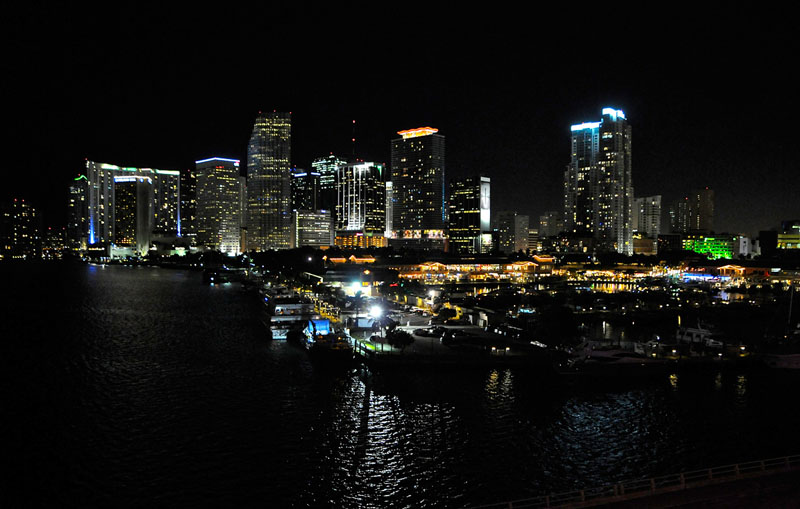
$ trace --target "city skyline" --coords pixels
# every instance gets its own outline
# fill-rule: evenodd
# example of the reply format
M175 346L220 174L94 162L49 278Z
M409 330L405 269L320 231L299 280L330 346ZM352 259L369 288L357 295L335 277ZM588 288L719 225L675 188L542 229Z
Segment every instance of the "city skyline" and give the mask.
M628 39L649 49L639 53L631 42L620 45L615 66L589 58L571 78L580 45L603 27L576 25L575 37L563 44L534 32L481 25L478 32L450 27L438 37L427 36L436 19L408 28L406 14L389 23L379 9L361 13L357 20L374 19L384 32L376 32L370 45L355 43L342 34L326 39L313 30L325 26L326 11L303 15L286 8L258 30L256 22L265 12L221 13L218 39L203 39L197 29L210 21L210 13L194 12L181 20L177 9L158 15L133 9L124 23L114 11L96 12L19 10L10 19L17 20L10 69L15 78L9 114L14 126L12 163L21 175L4 187L3 198L23 197L42 211L46 225L65 223L69 182L80 174L85 158L126 166L182 169L209 155L245 160L248 134L259 111L292 111L292 166L311 170L312 160L331 154L388 164L389 142L399 130L431 125L447 138L447 180L486 173L496 195L505 197L503 207L534 217L560 208L564 168L569 162L569 126L595 117L603 106L624 110L635 134L632 161L633 185L637 196L661 195L668 204L695 188L712 187L716 195L715 230L754 235L800 213L794 196L799 192L791 153L791 124L797 111L784 61L796 45L785 27L728 19L700 31L700 21L684 23L687 35L666 48L654 44L672 35L668 24L644 27L621 18ZM254 42L267 28L290 42L295 33L312 46L302 50L295 40L285 52L272 57L271 69L253 70ZM100 43L86 28L114 20L115 36ZM207 79L203 73L216 68L237 73L237 79ZM399 61L408 62L406 72L395 73ZM426 40L421 47L409 48L408 41ZM354 73L365 78L352 81L342 78ZM52 185L41 187L42 176Z

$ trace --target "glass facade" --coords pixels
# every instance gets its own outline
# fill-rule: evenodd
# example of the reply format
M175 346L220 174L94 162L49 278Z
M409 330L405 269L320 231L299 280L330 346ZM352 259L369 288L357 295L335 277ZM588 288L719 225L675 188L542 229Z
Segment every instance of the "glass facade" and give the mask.
M383 165L369 162L342 165L338 167L337 178L336 230L369 232L383 236L385 229L385 204L386 200L385 179L385 170Z
M240 160L212 158L196 162L197 196L197 213L196 220L197 244L232 255L241 252L240 240L243 221L241 178L239 174Z
M291 143L291 113L272 112L260 114L255 121L248 148L247 173L247 250L264 251L272 249L287 249L290 245L291 199L291 174L290 165Z
M308 172L303 170L296 170L292 172L291 184L292 210L316 210L320 209L319 205L320 187L320 173L315 171Z
M318 208L324 210L332 210L333 218L336 221L335 210L337 203L337 190L336 179L338 167L347 164L346 160L332 154L328 156L315 159L312 163L313 170L320 175L319 180L319 199Z
M435 133L439 130L431 128L419 128L398 132L402 137L391 141L391 157L393 205L393 227L397 237L408 238L431 238L442 237L446 215L444 186L445 178L445 137Z
M87 226L86 236L89 244L110 243L115 242L115 181L119 178L142 178L149 179L151 186L149 210L150 220L150 228L164 234L180 236L181 174L176 171L147 168L123 167L106 163L100 163L86 160Z
M601 121L578 124L571 127L571 160L565 172L564 217L566 231L589 235L596 239L600 250L616 251L628 255L633 254L632 224L633 189L631 167L631 129L622 111L604 107Z
M481 217L482 207L482 185L484 178L487 186L491 183L489 177L469 177L461 179L453 180L449 183L448 215L448 225L449 251L460 254L475 254L481 252L480 235L490 229L491 225L482 225Z

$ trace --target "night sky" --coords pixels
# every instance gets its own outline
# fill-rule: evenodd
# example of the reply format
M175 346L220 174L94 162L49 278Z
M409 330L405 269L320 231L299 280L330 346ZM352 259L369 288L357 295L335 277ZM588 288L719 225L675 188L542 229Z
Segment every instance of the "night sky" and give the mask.
M292 165L307 169L314 158L331 153L352 156L352 120L356 119L356 158L389 163L389 143L396 131L421 126L437 127L447 140L446 178L479 174L492 176L493 210L512 209L535 216L562 206L563 170L569 159L569 125L599 119L601 107L623 109L633 129L633 177L636 196L662 194L665 205L696 187L711 186L716 192L716 231L751 234L778 226L781 220L800 217L798 145L797 29L791 16L775 12L768 17L742 11L700 13L578 12L577 7L548 15L510 10L464 10L401 2L349 11L294 2L292 8L198 9L193 5L142 8L138 2L97 11L41 3L4 12L4 117L11 130L5 156L7 168L2 198L23 197L43 211L45 225L64 225L69 181L82 172L84 158L121 165L174 169L190 168L197 159L215 156L245 159L252 122L260 110L292 111Z

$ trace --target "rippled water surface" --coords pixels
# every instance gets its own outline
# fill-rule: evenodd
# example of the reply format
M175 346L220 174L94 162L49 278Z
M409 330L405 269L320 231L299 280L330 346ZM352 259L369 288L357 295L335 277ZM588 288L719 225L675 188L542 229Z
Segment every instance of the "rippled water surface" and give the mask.
M800 392L800 379L761 372L677 375L653 382L593 387L568 387L540 374L516 370L486 370L374 374L362 369L345 372L322 369L291 344L266 341L256 299L235 285L203 286L199 273L164 269L53 264L1 267L5 294L2 331L4 456L13 467L2 496L37 504L79 506L108 505L358 507L456 507L514 499L634 478L800 452L799 420L794 411Z

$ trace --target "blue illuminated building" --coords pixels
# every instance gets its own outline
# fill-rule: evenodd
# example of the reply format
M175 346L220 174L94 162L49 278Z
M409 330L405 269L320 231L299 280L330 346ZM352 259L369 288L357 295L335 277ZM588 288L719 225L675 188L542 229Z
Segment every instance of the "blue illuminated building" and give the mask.
M623 111L612 108L603 108L600 122L585 122L571 126L571 160L565 172L564 208L565 212L564 222L566 231L577 234L590 235L595 239L597 248L602 251L614 251L629 255L633 254L632 225L633 188L631 169L631 130Z

